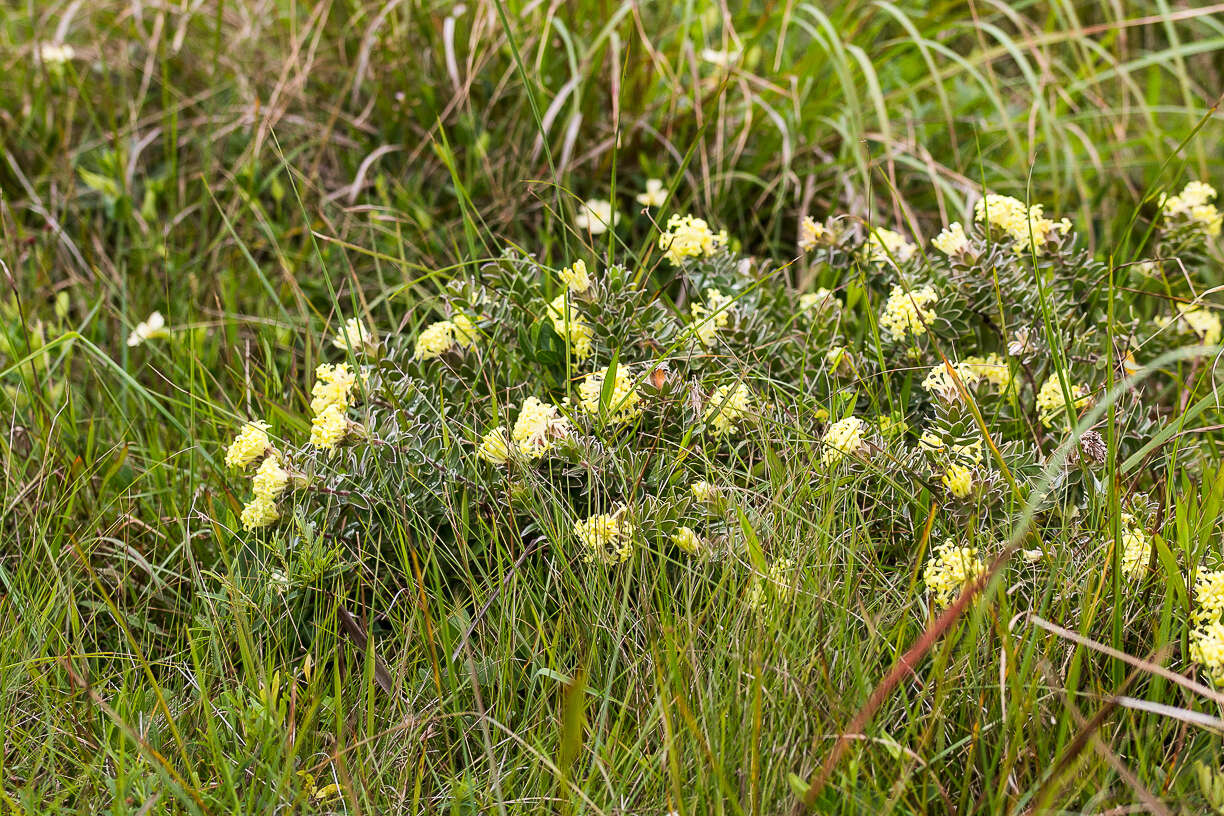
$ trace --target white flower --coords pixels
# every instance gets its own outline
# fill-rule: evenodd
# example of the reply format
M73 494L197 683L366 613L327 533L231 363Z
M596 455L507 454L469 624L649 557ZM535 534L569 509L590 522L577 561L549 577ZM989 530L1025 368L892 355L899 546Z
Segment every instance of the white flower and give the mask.
M636 196L636 200L645 207L659 207L663 206L667 199L668 193L661 179L647 179L646 186L646 190L642 193Z
M45 64L51 66L60 66L75 58L75 49L70 45L65 43L45 42L39 45L39 58Z
M740 61L742 55L740 51L726 51L707 48L700 52L700 59L725 69L732 67Z
M150 314L146 320L138 324L128 337L127 342L128 347L135 347L151 339L168 337L171 333L166 329L164 319L160 312L155 311Z
M575 225L581 230L587 230L592 235L599 235L605 233L610 226L614 227L619 222L620 216L619 212L614 211L611 203L606 200L591 199L585 202L580 208L575 217Z

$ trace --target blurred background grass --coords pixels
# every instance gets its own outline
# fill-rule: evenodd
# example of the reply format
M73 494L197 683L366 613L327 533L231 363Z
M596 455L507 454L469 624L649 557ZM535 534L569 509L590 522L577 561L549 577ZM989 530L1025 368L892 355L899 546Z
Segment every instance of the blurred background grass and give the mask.
M0 688L8 728L3 795L13 810L269 811L275 805L327 809L333 782L350 810L527 811L571 807L615 812L651 800L660 814L695 795L715 812L768 812L787 799L782 780L859 706L922 622L901 608L905 575L881 613L856 593L861 574L886 583L868 552L852 554L830 494L813 566L845 577L834 589L816 586L793 622L697 624L720 613L664 575L637 575L641 593L660 599L662 619L643 624L605 595L577 596L550 625L551 590L512 577L481 625L483 650L466 661L445 659L468 642L471 609L414 607L410 579L422 530L399 530L402 562L368 567L393 670L423 675L415 698L387 700L376 688L374 662L336 622L313 646L311 676L298 647L255 616L267 554L240 547L216 520L238 505L215 466L238 417L262 414L294 428L323 333L338 315L369 308L380 328L409 330L422 321L448 278L513 243L554 262L568 259L583 238L571 226L578 200L609 197L629 216L645 178L668 179L675 209L710 217L756 254L791 258L800 216L849 213L931 234L986 186L1071 216L1097 250L1127 260L1126 226L1148 190L1224 177L1224 121L1215 105L1224 81L1224 6L1138 2L683 3L210 0L30 2L0 8L0 257L8 279L1 318L5 410ZM972 696L898 702L841 780L842 812L1022 811L1078 724L1056 693L1056 648L1014 645L1029 690L991 721L1007 739L979 742ZM1163 764L1185 736L1164 721L1128 711L1115 734L1148 783L1176 789ZM1066 799L1085 804L1120 779L1104 753L1089 758ZM177 341L128 350L126 334L153 309L164 312ZM949 645L933 673L979 694L999 679L954 659ZM1218 484L1180 520L1180 535L1209 547ZM494 702L504 728L465 721L486 681L516 690ZM571 733L580 720L592 729L589 776L574 784ZM76 56L59 70L38 59L43 42L71 43ZM649 221L640 214L619 235L630 254L651 238ZM568 683L599 660L600 688ZM474 599L498 588L467 573ZM898 745L929 746L919 763ZM1104 679L1068 696L1110 691ZM434 562L422 585L446 583ZM984 624L1007 641L1006 619ZM967 755L978 776L961 783ZM498 531L479 531L495 553ZM778 474L779 492L801 476Z

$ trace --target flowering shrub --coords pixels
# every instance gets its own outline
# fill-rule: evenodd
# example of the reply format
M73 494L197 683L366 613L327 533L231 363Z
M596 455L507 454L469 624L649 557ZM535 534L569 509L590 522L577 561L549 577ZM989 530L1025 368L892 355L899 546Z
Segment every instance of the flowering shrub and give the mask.
M844 217L801 219L797 264L784 266L731 252L727 235L694 216L674 215L633 268L573 257L554 269L531 256L510 251L445 289L436 319L410 335L379 335L361 319L348 320L334 340L336 361L319 366L312 392L310 445L274 447L262 422L247 423L226 455L227 464L242 470L261 459L242 524L251 529L272 525L292 505L296 528L343 543L409 512L439 530L435 546L449 547L457 518L482 517L522 537L541 535L576 568L616 569L635 558L700 559L752 567L738 584L744 604L759 610L784 601L803 565L755 534L782 522L768 481L775 461L803 462L807 481L846 483L868 523L903 545L891 556L903 572L914 562L910 541L947 541L924 558L923 583L930 608L947 607L1002 549L1026 504L1036 510L1024 561L1040 564L1043 528L1071 529L1133 582L1145 578L1158 535L1152 503L1134 489L1155 484L1150 474L1115 497L1103 468L1135 453L1176 408L1170 383L1158 376L1106 391L1167 349L1220 340L1220 323L1192 273L1221 224L1205 184L1162 200L1149 241L1152 260L1110 268L1084 248L1069 220L1048 218L1042 206L991 193L977 202L971 223L945 225L930 242ZM1224 677L1218 606L1205 606L1195 634L1195 655L1216 677ZM1153 294L1138 308L1114 310L1109 294L1120 287ZM1086 412L1108 399L1121 422L1082 427ZM615 217L588 204L586 228L615 227ZM1108 524L1111 501L1124 507L1120 530ZM1193 471L1195 452L1187 446L1178 461ZM1214 577L1200 595L1219 595Z

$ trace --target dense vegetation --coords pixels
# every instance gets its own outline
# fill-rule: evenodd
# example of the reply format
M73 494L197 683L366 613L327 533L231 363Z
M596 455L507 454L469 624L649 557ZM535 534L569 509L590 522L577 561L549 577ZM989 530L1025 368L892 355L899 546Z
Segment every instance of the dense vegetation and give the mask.
M1209 185L1224 182L1218 91L1224 84L1224 9L1186 4L752 3L737 7L672 4L215 0L182 4L55 1L0 10L0 259L8 281L0 309L4 484L0 516L0 695L7 725L0 798L14 812L860 813L1224 812L1220 694L1224 663L1219 288L1220 220Z

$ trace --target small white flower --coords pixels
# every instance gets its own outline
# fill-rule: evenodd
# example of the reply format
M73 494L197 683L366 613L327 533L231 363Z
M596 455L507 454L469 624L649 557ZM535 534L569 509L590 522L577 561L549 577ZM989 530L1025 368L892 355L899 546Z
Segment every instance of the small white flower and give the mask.
M599 235L605 233L610 226L615 227L620 218L619 212L614 211L611 203L606 200L591 199L585 202L580 208L575 217L575 225L581 230L587 230L592 235Z
M135 347L151 339L168 337L170 333L166 327L164 319L160 312L155 311L150 314L146 320L138 324L128 337L127 342L128 347Z
M652 178L647 180L646 185L646 190L642 193L636 196L636 200L645 207L662 207L666 201L668 196L667 190L661 180Z
M726 51L707 48L701 51L700 55L700 59L725 69L732 67L740 61L742 55L740 51Z
M48 66L61 66L75 58L75 49L70 45L65 43L45 42L39 45L39 56L41 61Z

